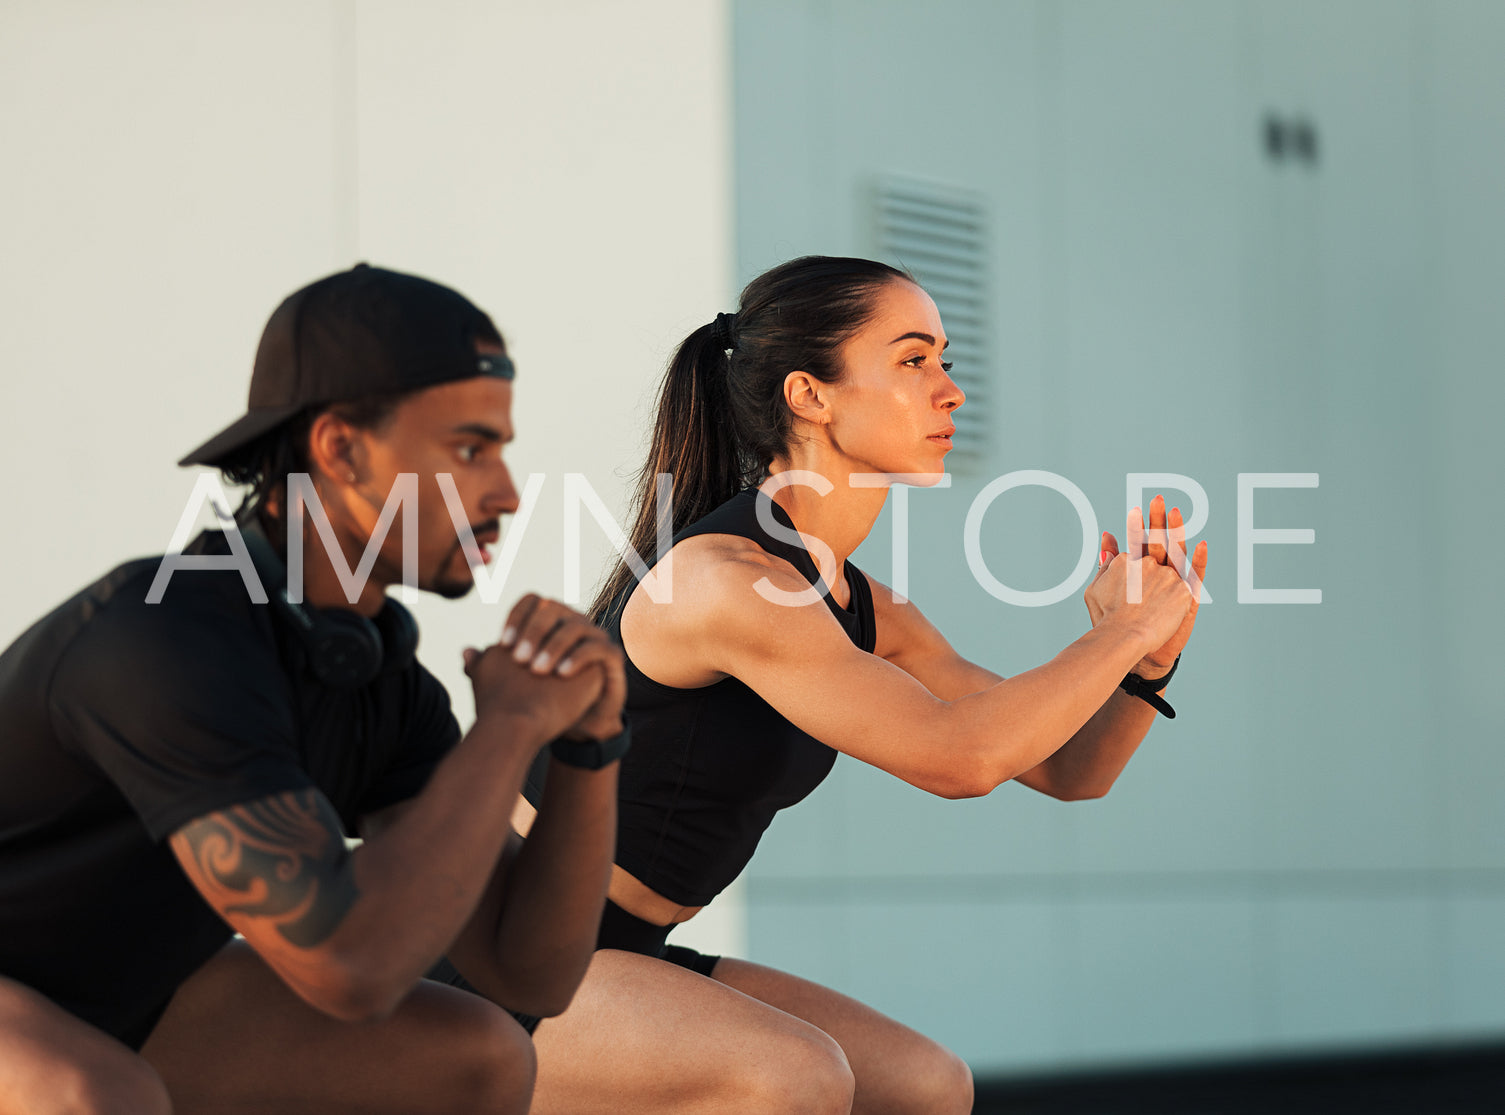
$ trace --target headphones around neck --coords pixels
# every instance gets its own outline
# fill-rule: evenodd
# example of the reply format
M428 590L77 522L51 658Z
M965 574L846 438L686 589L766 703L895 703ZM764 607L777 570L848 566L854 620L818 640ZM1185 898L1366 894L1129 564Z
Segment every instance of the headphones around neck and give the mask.
M374 620L344 608L318 609L306 603L295 603L288 599L286 565L255 517L238 525L260 578L274 608L297 637L308 671L322 683L333 688L350 689L367 685L385 672L400 670L412 662L420 634L411 613L397 600L389 598Z

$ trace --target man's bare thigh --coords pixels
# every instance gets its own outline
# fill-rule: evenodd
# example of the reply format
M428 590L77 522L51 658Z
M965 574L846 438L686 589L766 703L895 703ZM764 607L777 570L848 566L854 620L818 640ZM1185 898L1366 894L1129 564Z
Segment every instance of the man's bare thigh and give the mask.
M174 1115L190 1115L198 1111L327 1115L341 1111L527 1111L534 1075L533 1050L528 1036L510 1015L479 997L424 980L388 1019L369 1023L344 1022L320 1013L298 997L242 942L231 943L181 987L141 1051L144 1058L161 1074L174 1101Z

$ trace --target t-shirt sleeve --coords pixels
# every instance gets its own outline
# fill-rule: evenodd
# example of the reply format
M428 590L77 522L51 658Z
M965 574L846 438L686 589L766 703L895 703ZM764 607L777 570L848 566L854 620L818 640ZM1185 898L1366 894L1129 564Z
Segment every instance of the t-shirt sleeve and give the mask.
M178 573L163 602L154 606L121 593L92 617L59 660L48 690L48 707L59 739L98 766L129 802L154 840L163 840L189 821L232 805L314 784L302 765L291 687L280 661L268 617L255 615L252 604L219 598L193 583L195 575Z
M427 669L415 661L406 671L402 739L394 757L364 796L360 808L361 815L368 814L417 795L425 786L434 769L460 739L460 729L452 711L448 691Z

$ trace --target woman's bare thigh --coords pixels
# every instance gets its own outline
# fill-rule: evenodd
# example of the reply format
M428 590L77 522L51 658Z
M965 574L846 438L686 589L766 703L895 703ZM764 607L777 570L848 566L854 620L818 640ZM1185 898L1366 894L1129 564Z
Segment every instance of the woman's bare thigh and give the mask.
M714 970L715 979L816 1026L836 1040L845 1053L855 1077L854 1115L949 1115L971 1111L973 1096L971 1072L963 1061L938 1043L855 999L803 978L742 960L723 958Z
M28 986L0 976L0 1115L48 1115L77 1112L161 1115L169 1110L168 1093L154 1070L136 1052L103 1031L82 1021Z
M568 1012L543 1021L534 1036L539 1068L533 1111L537 1115L628 1115L635 1112L751 1113L845 1113L851 1109L853 1080L840 1046L819 1028L722 983L661 960L616 950L599 951Z

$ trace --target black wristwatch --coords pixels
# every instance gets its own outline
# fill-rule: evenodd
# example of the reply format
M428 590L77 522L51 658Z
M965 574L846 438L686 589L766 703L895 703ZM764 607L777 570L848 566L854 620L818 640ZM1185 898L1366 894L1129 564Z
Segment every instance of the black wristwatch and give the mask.
M1179 654L1170 670L1163 676L1153 679L1147 679L1131 672L1119 683L1119 687L1128 694L1146 702L1158 712L1169 719L1174 719L1176 715L1175 711L1159 694L1167 685L1176 671L1180 660Z
M630 748L631 737L630 728L625 725L621 732L604 740L578 740L561 737L555 739L548 745L553 758L567 765L586 770L598 770L620 759Z

